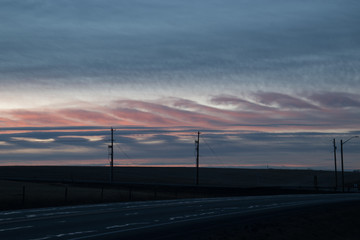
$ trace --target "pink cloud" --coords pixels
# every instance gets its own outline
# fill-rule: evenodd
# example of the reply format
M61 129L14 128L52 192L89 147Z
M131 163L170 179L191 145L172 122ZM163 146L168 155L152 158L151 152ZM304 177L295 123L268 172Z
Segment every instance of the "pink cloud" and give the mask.
M110 125L132 125L132 123L128 121L125 121L109 114L105 112L92 111L88 110L76 109L63 109L65 110L61 110L57 113L60 113L64 118L72 120L72 121L80 123L84 125L95 125L99 126L99 125L103 126Z
M75 123L77 122L67 120L62 117L62 116L57 114L57 113L49 111L43 111L39 110L39 111L17 110L13 110L15 111L7 111L7 115L9 115L9 117L5 123L5 127L24 126L60 126L79 125Z
M21 110L5 111L0 121L1 127L34 127L73 126L134 126L157 127L177 127L184 126L201 129L244 130L272 132L273 131L296 131L309 130L318 131L333 129L358 129L358 120L360 116L360 112L343 108L320 108L306 101L288 95L276 93L255 93L255 98L261 103L252 102L233 96L222 96L214 97L211 101L212 105L205 105L191 100L175 98L169 98L152 101L120 100L110 103L105 107L88 105L84 108L55 109ZM318 98L325 104L330 104L332 93L312 95ZM357 106L355 97L351 96L352 101L347 101L346 105ZM236 107L231 110L223 108L224 103ZM275 107L265 106L266 104L279 106ZM337 96L345 97L341 94L333 94Z
M136 120L141 122L148 123L159 123L158 121L154 122L154 120L160 120L160 122L172 124L170 125L175 126L193 126L210 127L214 127L220 125L226 125L234 123L225 118L220 117L205 113L201 113L197 111L186 110L175 107L167 106L172 104L171 100L163 104L147 102L126 100L127 101L119 101L115 103L119 106L116 111L123 111L130 108L137 111L136 114L141 114L145 117L144 119L138 118ZM124 114L124 117L131 116Z
M254 124L264 124L264 112L258 111L239 109L232 110L222 109L221 106L217 107L212 107L203 105L196 102L183 99L172 99L173 101L172 105L176 107L186 108L188 111L195 112L217 117L218 119L222 119L223 123L222 126L225 127L228 125L234 126L238 125L248 125L249 123ZM233 98L234 102L237 99ZM270 112L266 112L267 115ZM270 108L265 108L268 110ZM210 102L214 103L213 101Z
M129 122L135 123L139 125L144 125L157 126L155 127L162 126L172 126L181 124L180 122L163 116L159 116L158 114L146 111L139 110L135 108L129 109L131 108L116 108L118 109L110 110L112 114L116 115L116 116Z

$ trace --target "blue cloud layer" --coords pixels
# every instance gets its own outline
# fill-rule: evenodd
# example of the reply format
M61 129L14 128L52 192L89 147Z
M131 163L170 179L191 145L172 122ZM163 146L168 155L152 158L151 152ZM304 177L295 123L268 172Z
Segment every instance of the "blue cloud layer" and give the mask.
M255 0L200 0L196 1L140 0L110 0L106 1L88 0L31 0L0 0L0 128L0 164L46 161L59 162L69 158L75 163L90 161L106 161L106 128L115 123L122 127L129 121L143 127L125 127L117 137L133 160L127 163L142 164L160 163L179 164L192 164L192 133L199 128L206 130L204 136L228 164L266 164L270 155L272 163L279 165L288 163L327 167L331 159L328 140L358 134L360 75L360 2L353 0L342 2L335 0L306 1L286 0ZM264 132L219 132L218 129L230 127L257 128L262 127ZM217 162L210 152L204 153L211 165ZM93 141L83 137L90 135L105 138ZM46 142L33 141L35 139L53 139ZM318 133L298 133L306 130ZM174 126L180 126L179 131L174 130ZM308 151L299 157L297 153ZM164 145L171 151L164 151ZM164 129L159 126L172 126ZM353 168L359 166L352 162Z
M310 85L329 90L335 89L354 92L353 86L359 87L360 15L359 17L360 4L356 1L349 1L345 4L337 1L292 1L276 0L269 4L265 0L255 1L171 1L160 0L152 1L109 1L101 2L92 0L82 1L49 1L38 0L34 1L2 1L0 33L2 37L0 47L1 56L0 69L2 73L1 80L4 85L13 85L54 90L71 89L73 85L87 89L100 81L105 88L115 87L120 91L136 86L141 90L145 88L154 90L167 87L181 89L200 89L228 91L233 94L232 89L239 90L244 86L255 88L288 88L311 89Z

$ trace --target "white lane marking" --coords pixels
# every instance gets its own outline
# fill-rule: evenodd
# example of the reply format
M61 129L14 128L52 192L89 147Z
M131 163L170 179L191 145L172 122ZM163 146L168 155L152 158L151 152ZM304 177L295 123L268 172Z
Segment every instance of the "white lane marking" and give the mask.
M97 231L79 231L77 232L64 233L53 235L48 235L44 237L32 239L29 240L44 240L54 238L70 237L76 235L80 235L82 234L93 233Z
M222 210L237 210L240 208L238 207L227 207L223 208L219 208Z
M218 198L196 199L167 200L165 201L161 200L144 202L130 203L115 203L105 204L83 205L77 206L57 207L38 209L10 211L4 212L0 212L0 216L13 215L15 216L11 218L0 218L0 222L11 221L21 221L26 218L23 216L14 217L17 215L26 214L30 215L39 214L44 213L42 214L53 215L48 212L55 211L61 211L77 209L78 211L72 213L79 214L87 210L91 211L95 208L103 207L105 209L95 209L98 211L110 211L109 208L114 209L120 207L123 209L136 208L140 208L166 206L193 204L200 204L200 205L213 202L234 201L239 201L256 200L260 197L252 196L248 196L244 197L236 197ZM326 194L327 197L335 198L339 200L343 199L348 200L352 199L356 200L360 199L358 193L354 194L347 194L346 197L342 195L338 194ZM317 195L296 195L296 199L307 198L312 198L319 199L323 197L323 194ZM284 195L277 195L275 196L262 196L261 199L275 199L279 197L286 198L295 198L291 195L288 196ZM37 217L45 217L47 216L41 215ZM118 211L120 209L115 209Z
M200 216L211 215L215 214L217 212L207 212L203 213L195 214L180 216L174 217L170 217L169 220L172 221L176 220L177 219L186 219L195 217L195 218Z
M71 206L59 207L43 208L35 209L30 209L14 211L10 211L0 212L0 216L2 215L15 214L26 214L38 212L62 211L70 209L87 210L94 208L105 207L105 208L112 207L134 208L141 207L171 206L172 205L181 205L191 203L199 203L201 204L213 202L248 200L254 199L255 200L259 198L258 196L242 196L240 197L211 198L195 199L166 200L146 201L142 201L135 203L124 202L120 203L96 204L84 205ZM310 194L296 195L296 199L303 198L313 198L311 197L321 198L325 195L332 198L335 197L339 200L343 199L347 200L351 200L350 198L357 200L359 199L359 193L352 193L344 195L340 194ZM268 196L261 196L261 199L274 199L279 197L286 198L294 198L294 195L272 195Z
M141 208L150 207L169 206L178 205L192 204L196 204L200 203L201 204L206 203L219 202L231 200L235 200L235 198L221 198L223 199L215 198L207 198L203 199L192 199L172 200L160 200L156 201L140 202L132 204L133 205L128 204L128 206L124 206L125 209ZM247 197L244 197L240 199L244 199Z
M290 203L283 203L277 204L279 203L273 203L273 204L257 205L252 205L247 208L250 209L255 208L272 207L280 206L282 205L286 206Z
M53 211L54 212L58 212L60 211L64 213L78 213L82 211L92 210L94 208L106 207L106 210L110 210L109 206L114 206L118 205L113 203L111 204L102 204L82 205L71 206L59 207L43 208L29 209L14 211L7 211L1 212L0 210L0 216L13 215L25 215L32 216L30 215L42 216L51 215ZM20 216L12 219L17 219L24 218L24 216ZM68 210L76 209L76 210L78 210L73 212ZM101 209L95 209L98 210L103 210ZM110 208L113 209L115 208Z
M133 212L135 213L129 213L125 214L125 216L129 216L138 215L140 213L137 212Z
M196 217L192 218L170 221L162 223L151 224L149 225L139 227L124 229L114 231L95 234L81 237L68 239L69 240L79 240L96 237L100 237L113 234L117 234L119 233L133 231L137 230L146 229L154 227L158 227L175 224L178 223L189 222L199 220L210 219L216 217L228 216L240 214L247 214L264 210L267 210L280 208L294 206L299 206L309 204L309 202L305 201L301 201L303 202L295 202L287 204L282 205L276 204L267 207L248 210L239 211L235 212L221 213L211 215L201 216Z
M60 234L54 235L59 238L61 237L70 236L83 234L95 232L96 231L78 231L80 232L76 232L66 233Z
M12 211L10 212L0 212L0 215L8 215L19 214L22 212L18 211Z
M0 222L5 221L11 221L15 219L16 218L3 218L5 219L0 219Z
M215 217L226 216L239 214L243 214L260 211L261 210L266 210L271 209L277 207L272 207L272 208L253 210L249 210L241 212L224 213L220 214L203 216L198 217L194 218L185 219L160 223L148 225L140 227L124 229L108 232L85 236L76 238L68 239L69 240L80 240L89 238L100 237L108 235L121 233L124 232L146 229L154 227L158 227L175 224L178 223L194 221L198 220L209 219Z
M34 214L30 214L25 216L25 218L35 218L40 217L38 218L47 217L62 215L66 215L77 214L81 212L79 211L74 211L70 212L70 211L68 212L52 212L48 213ZM17 219L19 219L18 217Z
M150 222L141 222L139 223L132 223L120 225L116 225L107 227L105 228L107 229L121 228L137 225L143 225L150 224Z
M46 213L42 215L39 216L48 216L61 215L76 214L81 212L79 211L69 211L67 212L58 212Z
M0 232L11 231L13 231L23 229L33 228L33 226L20 226L22 227L17 227L4 229L0 229Z
M153 224L145 226L134 228L123 229L115 231L95 234L82 237L73 238L72 240L79 239L84 239L95 236L103 236L118 233L142 229L173 224L183 222L188 222L197 220L213 218L214 217L230 215L239 214L243 214L256 212L264 209L247 209L249 210L244 209L244 211L240 211L228 213L217 214L210 216L205 216L189 219L185 219L181 220L162 223ZM295 202L288 204L280 203L282 204L273 204L274 206L266 208L264 210L269 209L274 209L283 207L288 206L298 206L303 204L303 203L311 205L312 204L317 203L321 200L325 200L318 195L317 194L315 199L309 200L304 199L304 201L299 202ZM335 202L343 200L359 199L359 195L351 195L351 198L348 198L349 195L339 197L337 194L333 196L337 198L328 198L332 195L327 195L327 202ZM229 200L243 200L239 202L242 202L246 199L251 199L249 197L239 198L232 198L218 199L215 201L204 201L207 202L217 202ZM179 205L181 202L174 202L167 205ZM165 206L162 204L155 204L155 207L160 206ZM195 203L192 201L187 201L187 203ZM270 198L276 198L273 196L269 197ZM309 195L306 197L312 197ZM305 199L305 196L301 197ZM299 200L302 198L296 198ZM181 203L186 203L184 201ZM115 204L119 206L120 204ZM138 205L134 207L139 207ZM97 231L92 231L95 232Z
M94 213L95 212L91 209L89 213L84 210L74 211L66 211L56 212L54 209L53 212L37 211L25 211L21 213L24 214L28 213L27 215L19 216L11 218L0 218L0 222L11 221L26 221L27 219L42 218L46 218L59 216L67 216L74 215L85 214L85 215ZM108 209L100 209L95 211L97 212L101 211L100 212L105 211L107 212L115 210L115 208L110 208Z
M29 239L32 240L44 240L52 238L51 236L46 236L48 237L44 237L35 239Z

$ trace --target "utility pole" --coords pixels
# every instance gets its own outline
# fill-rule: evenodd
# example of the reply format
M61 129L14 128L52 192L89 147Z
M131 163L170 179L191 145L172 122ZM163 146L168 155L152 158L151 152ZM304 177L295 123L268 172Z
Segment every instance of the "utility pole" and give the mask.
M343 142L342 138L340 142L341 146L341 159L342 175L342 192L345 192L345 188L344 175L344 168L343 153Z
M198 133L197 140L195 140L196 148L197 155L196 156L196 185L199 185L199 145L200 141L199 143L200 132L198 130Z
M108 146L110 150L111 161L110 162L110 183L113 183L113 169L114 161L113 163L114 155L114 150L113 146L114 140L114 133L113 135L114 130L115 129L111 128L111 144Z
M351 137L345 141L343 142L342 138L341 141L341 156L342 172L342 192L345 192L345 188L344 175L344 165L343 161L344 163L343 158L343 145L349 141L354 138L359 138L359 136L354 136L352 137Z
M337 169L337 161L336 150L337 150L335 138L333 140L334 153L334 157L335 171L335 191L337 191L338 184Z

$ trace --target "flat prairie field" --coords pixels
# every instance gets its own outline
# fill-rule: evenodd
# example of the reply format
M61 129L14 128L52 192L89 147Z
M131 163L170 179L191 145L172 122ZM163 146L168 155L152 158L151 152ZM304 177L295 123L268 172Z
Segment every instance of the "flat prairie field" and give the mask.
M233 187L313 187L315 186L320 187L333 188L335 185L335 171L305 170L263 169L216 168L215 168L199 168L199 185L206 186ZM106 167L40 166L7 166L5 167L0 167L0 179L37 180L68 181L78 182L78 181L101 182L110 182L110 168ZM193 185L196 181L196 168L167 167L114 167L113 181L121 183L173 184L186 185ZM360 183L360 172L345 172L345 183L347 187L353 187L354 184ZM341 172L338 172L338 187L341 183Z
M15 166L13 167L0 167L0 210L10 209L97 203L106 202L135 201L203 197L208 197L242 195L252 195L298 193L305 191L315 192L320 190L335 191L335 173L330 171L295 170L259 169L199 168L199 185L195 185L196 181L196 168L140 167L115 167L113 174L113 183L110 185L110 167L79 167L57 166ZM353 186L360 185L360 172L346 172L345 176L346 184L346 191L359 191ZM338 186L337 191L341 191L341 174L338 172ZM295 190L291 192L278 189L290 189Z

